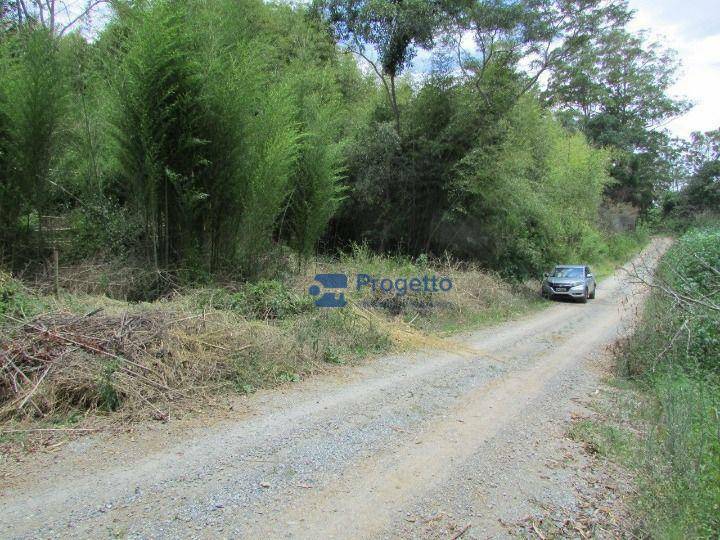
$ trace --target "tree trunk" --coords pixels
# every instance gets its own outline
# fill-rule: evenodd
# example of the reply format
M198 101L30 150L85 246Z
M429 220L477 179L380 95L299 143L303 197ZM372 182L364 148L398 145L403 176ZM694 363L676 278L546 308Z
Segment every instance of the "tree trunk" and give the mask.
M397 102L396 90L395 83L395 75L389 75L390 81L390 89L391 107L392 107L395 119L395 124L398 137L400 137L401 124L400 123L400 115L399 108Z

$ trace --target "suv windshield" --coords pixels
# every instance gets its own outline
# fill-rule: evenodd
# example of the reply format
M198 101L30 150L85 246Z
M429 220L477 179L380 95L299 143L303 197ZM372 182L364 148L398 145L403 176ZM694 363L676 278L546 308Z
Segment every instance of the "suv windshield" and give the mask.
M583 268L579 268L571 267L572 268L564 267L556 267L550 277L563 278L583 278Z

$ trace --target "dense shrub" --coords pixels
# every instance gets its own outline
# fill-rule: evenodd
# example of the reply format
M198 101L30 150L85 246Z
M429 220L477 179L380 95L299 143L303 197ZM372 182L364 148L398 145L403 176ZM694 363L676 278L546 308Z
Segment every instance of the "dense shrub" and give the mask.
M646 318L647 324L641 326L624 358L625 371L633 376L660 371L666 368L687 370L692 373L720 372L720 316L717 309L720 292L720 274L716 273L720 265L720 230L716 227L691 231L683 236L663 258L659 271L658 290L649 298Z
M14 262L17 249L42 234L42 215L65 214L70 209L94 215L72 221L80 236L92 240L70 250L70 258L87 256L89 250L103 240L96 228L112 229L110 244L133 238L130 249L159 271L192 266L209 273L223 270L253 276L262 270L281 239L305 256L311 253L341 199L341 142L352 100L343 95L341 81L347 82L350 64L341 60L334 43L290 6L270 6L258 1L200 3L163 1L116 6L116 14L92 44L75 35L60 38L43 29L25 29L3 40L0 55L0 210L2 257ZM118 221L140 224L140 233L119 231ZM36 260L46 254L36 249Z
M645 533L654 538L714 538L720 530L720 415L720 313L717 306L720 293L720 227L689 231L679 239L663 259L655 283L656 287L647 303L641 324L620 357L622 372L638 381L651 395L648 430L641 456L641 491L638 503Z
M716 377L701 378L690 376L682 370L655 377L652 382L652 394L656 402L651 412L652 422L645 443L640 483L641 495L638 501L646 533L653 538L715 538L720 528L720 440L718 436L720 428L720 380Z
M597 216L603 190L609 179L605 172L607 160L602 152L591 148L581 135L566 134L556 121L529 99L520 102L512 111L505 125L502 142L493 148L479 147L471 151L461 162L462 174L454 186L456 202L452 224L460 230L456 241L472 255L486 261L491 266L513 275L537 274L542 268L562 260L593 260L601 258L605 245L596 228Z

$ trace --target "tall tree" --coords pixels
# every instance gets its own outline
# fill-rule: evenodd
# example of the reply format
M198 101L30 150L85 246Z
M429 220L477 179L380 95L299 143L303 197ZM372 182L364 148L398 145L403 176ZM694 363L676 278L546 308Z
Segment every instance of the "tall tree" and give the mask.
M715 130L704 132L693 132L690 137L690 140L685 150L685 158L687 165L692 172L696 172L707 162L720 160L720 128Z
M587 39L576 55L556 65L552 70L546 94L548 100L560 113L566 124L581 129L593 143L613 150L612 175L617 182L608 189L612 198L633 204L644 211L652 205L657 193L658 182L667 183L667 174L661 174L669 168L667 158L670 136L661 128L672 118L686 111L689 106L687 102L670 96L668 91L674 81L678 65L674 51L664 49L660 44L648 41L643 34L633 35L625 27L629 17L618 16L616 20ZM623 3L617 8L631 14Z
M10 58L2 69L5 81L4 90L5 98L0 100L3 109L0 113L6 124L3 148L0 152L5 154L5 170L0 173L3 193L0 197L0 210L12 217L9 221L14 221L24 213L31 211L35 213L39 223L38 248L43 246L42 217L48 209L52 164L61 141L59 136L62 122L67 106L67 79L57 40L45 28L38 28L20 34L12 41Z
M59 36L76 29L80 23L88 20L98 7L108 2L110 0L85 0L81 3L71 3L64 0L4 0L0 5L0 14L3 19L12 20L17 27L34 27L41 26L47 29L54 35Z
M686 211L708 210L718 214L720 210L720 129L711 131L692 133L690 140L685 149L685 163L690 176L682 192L682 202Z
M396 83L397 78L415 57L418 47L428 49L432 47L446 7L444 0L316 0L313 6L314 12L328 23L336 38L351 52L361 57L371 66L382 83L393 111L397 133L400 134L400 112L398 103Z
M465 76L478 82L483 81L492 66L515 70L523 75L523 84L517 88L517 98L530 90L548 71L565 62L572 62L593 37L609 25L624 24L630 15L614 2L603 0L522 0L515 2L506 2L502 0L485 0L478 2L471 2L455 12L451 23L446 29L444 40L454 51L458 65Z

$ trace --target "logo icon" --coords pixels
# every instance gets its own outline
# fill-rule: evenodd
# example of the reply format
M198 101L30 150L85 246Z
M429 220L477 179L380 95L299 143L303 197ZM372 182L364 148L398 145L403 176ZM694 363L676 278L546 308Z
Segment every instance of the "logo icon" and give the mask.
M308 291L311 296L319 297L315 302L316 307L326 307L331 308L342 307L347 304L345 297L344 292L324 292L321 297L322 289L316 283L309 287ZM316 274L315 281L319 283L323 288L332 289L347 289L348 285L348 279L346 275L342 274Z

